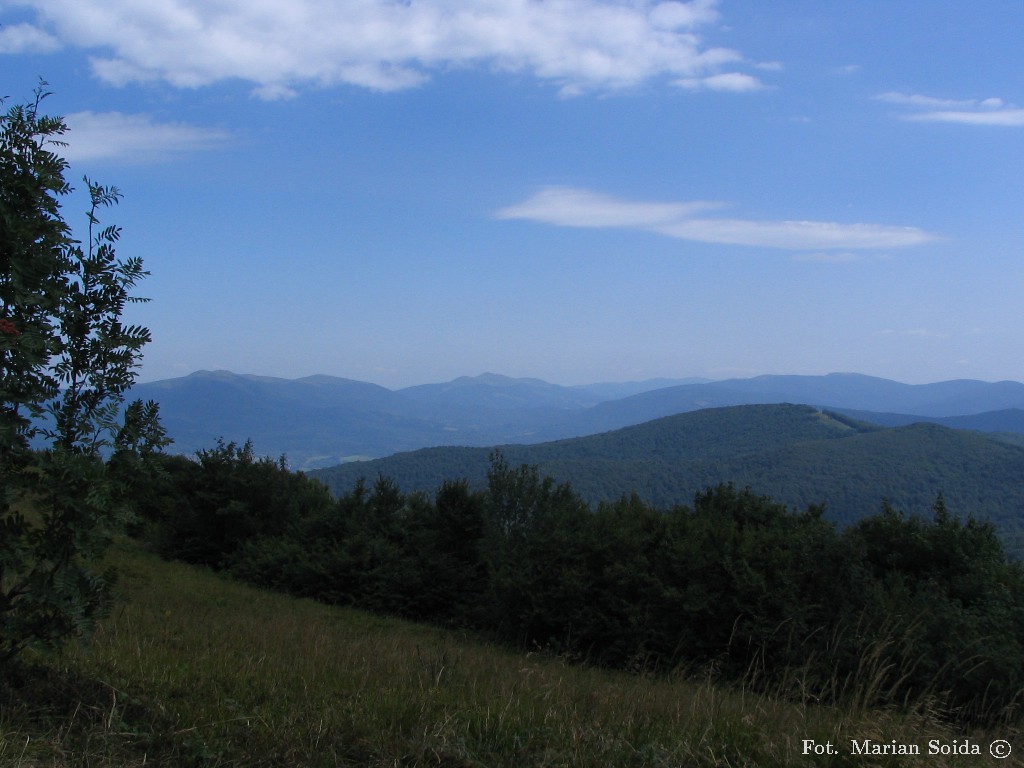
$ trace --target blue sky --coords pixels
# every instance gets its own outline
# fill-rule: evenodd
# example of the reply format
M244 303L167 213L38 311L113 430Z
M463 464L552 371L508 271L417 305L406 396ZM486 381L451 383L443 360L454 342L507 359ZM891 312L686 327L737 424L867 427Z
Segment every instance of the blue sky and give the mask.
M0 91L12 104L29 98L39 76L49 81L48 113L66 116L72 176L117 185L125 198L106 218L125 228L118 252L142 257L151 274L139 291L153 300L130 311L154 332L139 379L154 380L215 368L293 378L321 372L398 387L490 371L566 384L648 378L854 371L916 383L957 378L1024 379L1024 1L697 0L693 2L485 0L0 0ZM76 197L65 208L74 223L85 205Z

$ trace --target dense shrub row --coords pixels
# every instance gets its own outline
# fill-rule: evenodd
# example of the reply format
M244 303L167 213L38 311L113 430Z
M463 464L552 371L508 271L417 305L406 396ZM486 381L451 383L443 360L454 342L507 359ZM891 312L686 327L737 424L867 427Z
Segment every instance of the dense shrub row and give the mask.
M255 459L250 448L222 444L191 459L166 458L139 498L144 533L163 555L226 570L246 581L325 601L479 630L530 648L543 648L593 663L648 671L687 666L776 684L797 668L807 695L838 695L854 688L883 700L935 693L973 715L1012 704L1024 684L1024 570L1008 560L991 526L951 516L938 498L933 521L907 517L889 507L839 532L816 507L797 512L750 492L722 484L696 495L693 506L657 510L634 496L592 509L567 485L558 485L529 466L510 467L499 454L493 457L486 490L472 493L466 482L447 481L433 495L401 493L393 481L381 477L371 488L361 482L337 500L322 485L267 459Z

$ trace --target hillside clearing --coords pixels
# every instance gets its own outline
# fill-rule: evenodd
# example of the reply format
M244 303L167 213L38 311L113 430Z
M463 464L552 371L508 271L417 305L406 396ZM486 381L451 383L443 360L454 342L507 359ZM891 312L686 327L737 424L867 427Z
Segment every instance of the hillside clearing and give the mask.
M53 661L38 660L0 688L0 765L24 768L31 766L412 766L710 766L867 765L863 756L849 755L851 739L921 744L922 757L885 757L871 765L977 765L977 758L927 755L928 740L966 739L940 725L924 707L910 713L876 712L857 707L841 711L683 679L659 679L574 666L541 653L523 656L442 630L286 597L224 580L209 571L162 561L125 543L114 554L124 596L87 649L70 651ZM803 739L839 745L835 756L803 756ZM987 749L988 736L972 737Z

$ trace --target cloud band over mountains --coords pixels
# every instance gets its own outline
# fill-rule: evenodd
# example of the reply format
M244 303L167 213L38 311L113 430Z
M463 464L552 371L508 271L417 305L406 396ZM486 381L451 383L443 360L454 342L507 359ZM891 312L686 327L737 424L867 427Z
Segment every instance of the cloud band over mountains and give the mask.
M584 189L548 186L523 202L496 211L495 218L526 220L558 226L593 228L624 228L641 230L690 241L799 250L849 250L897 248L922 244L936 240L937 236L917 228L858 223L849 224L818 221L762 221L708 216L706 212L725 207L720 203L700 201L681 203L641 202L623 200Z

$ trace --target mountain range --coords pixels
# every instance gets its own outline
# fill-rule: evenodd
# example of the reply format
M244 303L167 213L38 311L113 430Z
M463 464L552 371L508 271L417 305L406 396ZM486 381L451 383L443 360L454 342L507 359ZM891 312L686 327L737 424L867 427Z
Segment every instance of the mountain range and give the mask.
M128 397L160 402L162 421L175 442L171 450L187 454L213 446L218 438L241 443L251 439L258 455L286 456L292 468L307 470L435 446L488 446L508 444L533 444L606 432L676 414L728 406L780 403L804 404L839 412L879 425L900 426L922 421L999 434L1006 440L1024 442L1024 384L1010 381L991 383L965 379L917 386L853 373L818 376L772 376L714 381L703 379L655 379L639 382L561 386L539 380L487 374L393 390L366 382L320 375L293 380L220 371L199 371L188 376L136 385Z

